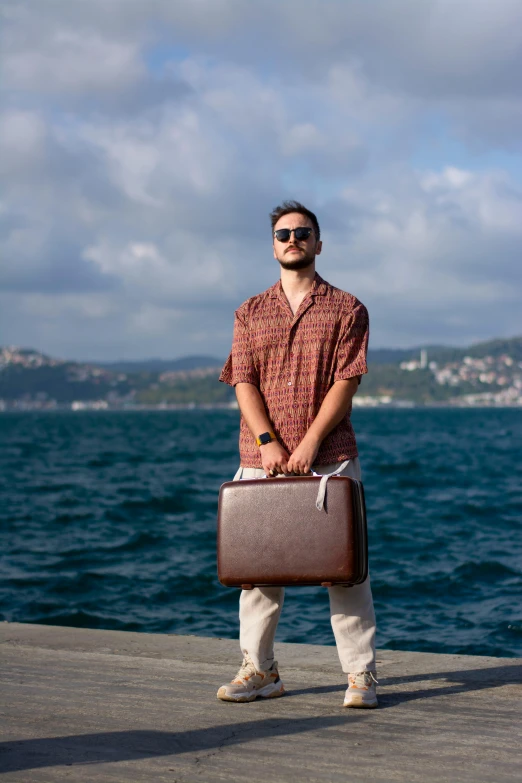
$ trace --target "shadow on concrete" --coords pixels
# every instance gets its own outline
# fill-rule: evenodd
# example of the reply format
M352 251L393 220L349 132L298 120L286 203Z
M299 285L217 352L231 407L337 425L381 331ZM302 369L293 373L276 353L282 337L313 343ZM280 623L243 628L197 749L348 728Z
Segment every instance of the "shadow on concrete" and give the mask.
M272 719L245 721L207 728L175 732L144 730L119 731L26 740L0 743L0 773L19 771L56 766L71 766L124 761L176 755L188 752L216 751L228 746L261 739L320 730L366 719L372 715L374 711L344 710L342 714L296 719L276 717ZM522 682L522 665L506 665L488 668L408 675L381 678L382 685L405 685L433 680L447 680L449 685L412 691L403 690L397 693L381 693L379 711L406 703L410 701L483 690ZM287 696L342 691L344 686L333 685L293 690Z
M382 680L383 685L407 685L416 682L423 682L437 680L445 680L447 684L440 687L434 687L411 691L404 690L400 692L381 695L380 702L381 707L392 707L410 701L442 696L473 692L500 687L511 684L520 684L522 680L522 666L518 663L504 665L478 669L470 669L445 672L408 675L407 671L402 676L388 677Z
M510 684L522 684L522 665L515 663L494 667L466 670L408 675L407 669L403 675L391 677L383 676L378 676L380 686L384 687L401 684L405 686L418 682L446 680L447 684L441 687L426 688L410 691L406 688L398 693L379 693L379 702L380 708L392 707L405 702L445 695L450 695L483 690ZM336 692L342 695L346 686L346 681L337 685L321 686L297 689L293 689L287 692L286 698L300 695Z
M26 740L0 743L0 774L4 773L56 766L72 766L135 760L214 750L241 743L278 736L291 735L341 725L364 717L369 713L360 711L346 712L341 715L295 719L276 718L254 721L246 721L202 729L174 732L143 730L119 731Z

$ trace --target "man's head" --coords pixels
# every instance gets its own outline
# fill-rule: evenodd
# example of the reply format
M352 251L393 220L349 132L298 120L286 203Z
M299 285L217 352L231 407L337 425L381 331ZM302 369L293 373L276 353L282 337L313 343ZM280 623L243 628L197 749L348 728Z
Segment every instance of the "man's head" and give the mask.
M286 201L273 210L270 215L273 239L274 255L284 269L295 270L307 268L314 263L316 255L321 252L322 246L320 239L320 229L316 215L297 201ZM308 229L308 231L301 231L295 229Z

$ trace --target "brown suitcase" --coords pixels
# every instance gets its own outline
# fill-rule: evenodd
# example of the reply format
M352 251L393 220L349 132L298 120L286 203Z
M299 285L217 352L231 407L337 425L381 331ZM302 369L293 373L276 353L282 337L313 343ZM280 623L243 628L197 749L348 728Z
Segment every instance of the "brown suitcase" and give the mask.
M320 511L316 505L321 477L317 476L252 479L224 483L220 488L218 514L218 579L224 585L250 589L255 586L334 585L354 585L365 581L368 571L367 532L363 482L344 476L333 476L328 479L324 506Z

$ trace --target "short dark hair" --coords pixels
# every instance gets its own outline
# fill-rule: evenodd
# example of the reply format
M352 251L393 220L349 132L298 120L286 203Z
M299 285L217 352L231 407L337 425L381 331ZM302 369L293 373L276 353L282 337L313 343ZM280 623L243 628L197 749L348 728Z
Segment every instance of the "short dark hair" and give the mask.
M280 218L288 214L297 213L306 216L311 221L316 239L318 242L320 238L320 227L316 215L299 202L294 200L283 201L282 204L274 208L270 214L272 233L276 224Z

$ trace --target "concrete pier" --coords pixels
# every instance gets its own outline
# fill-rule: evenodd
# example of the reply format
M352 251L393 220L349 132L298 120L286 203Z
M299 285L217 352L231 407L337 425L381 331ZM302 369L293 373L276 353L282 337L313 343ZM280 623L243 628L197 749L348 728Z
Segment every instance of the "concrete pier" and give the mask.
M341 708L345 684L334 647L288 644L277 645L280 672L289 694L280 699L233 704L219 702L215 696L218 685L231 679L240 663L236 641L172 635L154 635L5 623L0 625L0 648L2 683L0 762L1 781L25 783L71 781L132 783L136 781L180 783L219 781L250 783L296 781L360 782L427 781L511 783L522 779L522 660L384 651L378 654L380 707L376 710L348 710Z

